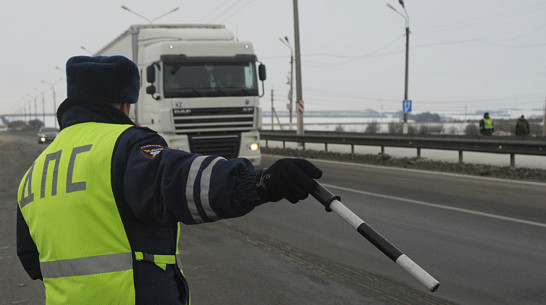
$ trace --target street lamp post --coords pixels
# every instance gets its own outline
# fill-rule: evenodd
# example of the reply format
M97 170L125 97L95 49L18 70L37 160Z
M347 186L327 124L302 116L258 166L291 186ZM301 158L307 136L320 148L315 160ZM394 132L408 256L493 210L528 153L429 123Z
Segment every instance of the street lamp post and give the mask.
M155 18L151 20L134 11L123 5L122 4L121 8L138 16L146 20L150 24L151 24L158 19L167 15L180 9L177 7Z
M40 93L42 97L42 116L44 127L45 125L45 103L44 92L35 87L33 88Z
M403 9L405 14L402 14L391 5L387 4L388 7L400 15L405 19L406 42L405 63L405 82L404 97L404 101L408 101L408 82L409 60L409 37L410 33L409 24L409 16L405 8L403 0L398 0ZM408 113L404 109L403 118L404 122L403 123L403 133L406 134L408 133Z
M27 116L26 107L28 100L24 98L20 98L20 100L18 101L22 102L22 106L23 105L21 109L22 109L22 120L23 122L27 120Z
M298 4L297 0L293 0L294 27L295 45L296 67L296 93L297 115L297 135L304 135L304 127L303 118L304 104L302 90L302 81L301 58L300 40L299 25L299 21ZM303 146L303 142L299 142L298 146Z
M80 46L81 49L87 52L92 55L96 52L94 52L92 51L83 46Z
M28 106L30 102L28 99L24 98L22 99L23 103L23 121L25 122L29 122L30 120L30 111L28 111Z
M27 108L30 102L28 99L22 98L24 99L20 99L23 101L23 120L24 122L27 121L29 122L30 120L30 114L29 110L27 113Z
M544 113L543 116L543 134L541 135L546 136L546 97L545 99Z
M34 119L37 119L37 105L36 96L34 96L29 93L27 93L31 101L31 105L32 103L32 99L34 102ZM30 118L32 121L32 110L30 107Z
M283 40L283 38L279 38L282 43L289 48L291 53L290 60L290 77L289 82L290 88L288 96L290 102L288 106L289 114L289 129L292 130L292 125L293 119L292 121L293 113L293 77L294 61L293 50L288 39L289 38L285 36Z
M55 89L54 85L60 81L63 80L63 76L53 83L49 83L42 80L40 81L43 83L50 86L53 94L53 107L54 121L54 125L56 129L57 127L57 120L56 115L55 117L57 107L56 106L56 96ZM58 67L55 67L59 70L62 70Z

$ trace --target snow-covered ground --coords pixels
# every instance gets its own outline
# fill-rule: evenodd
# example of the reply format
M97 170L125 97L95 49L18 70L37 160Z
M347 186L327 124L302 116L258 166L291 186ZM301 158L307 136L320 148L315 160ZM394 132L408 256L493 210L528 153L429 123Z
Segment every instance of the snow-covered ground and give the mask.
M347 132L365 132L367 125L371 122L376 122L380 127L378 132L388 132L389 122L400 122L392 117L382 118L348 117L311 117L304 118L305 130L333 131L341 129ZM467 152L463 152L463 162L467 163L486 164L498 166L510 166L510 155L506 154L498 154ZM421 157L439 161L454 162L458 162L459 158L458 151L440 150L431 150L421 149ZM546 169L546 157L540 156L515 155L515 167L539 168ZM467 124L477 124L475 123L453 122L446 122L444 123L425 123L429 126L443 126L443 134L463 134ZM417 156L417 150L408 148L399 148L385 147L385 153L397 158L404 157L413 157ZM381 151L381 147L367 146L355 146L355 153L364 154L379 154ZM329 151L350 153L351 149L350 145L335 145L329 144L328 149ZM305 149L324 150L324 144L315 144L307 143ZM267 118L264 114L262 129L267 130L271 129L271 118ZM284 130L289 130L289 118L285 116L279 118ZM282 142L277 142L269 141L269 147L282 147ZM286 143L286 148L298 148L295 143ZM277 119L275 117L274 122L274 130L280 129ZM466 120L479 120L480 116L474 116ZM295 119L293 119L292 130L297 128ZM414 127L419 124L412 123ZM265 141L262 141L262 145L265 145Z
M378 125L379 128L378 133L385 133L389 131L389 125L392 123L400 123L401 121L397 114L379 114L375 117L372 116L368 117L359 115L362 113L356 113L352 117L350 112L339 111L327 112L320 111L307 113L304 119L305 130L314 130L331 131L340 130L348 132L365 132L368 124L373 123ZM431 128L441 129L441 134L447 134L464 135L466 126L470 124L478 126L478 121L482 118L481 114L471 114L466 115L456 114L442 116L443 123L416 123L410 119L408 123L417 130L424 125ZM271 113L264 112L262 120L263 125L261 129L270 130L273 122L273 129L277 130L281 129L280 125L282 125L282 129L286 130L290 129L290 121L289 116L285 113L279 113L280 116L271 118ZM493 121L510 119L515 121L521 114L521 112L515 112L499 116L492 116ZM543 112L539 110L525 114L526 118L542 118ZM292 130L297 129L297 119L294 114L292 121Z
M304 117L305 130L313 130L334 131L338 129L349 132L365 132L368 123L375 122L379 125L379 132L388 132L390 122L400 122L399 118L387 113L384 117L356 117L336 116L336 112L331 112L329 117L319 116L309 116ZM475 124L477 120L481 119L481 115L477 114L462 115L453 113L449 118L464 120L461 122L425 123L429 126L443 126L443 134L463 134L467 124ZM500 166L510 166L510 155L494 154L463 152L463 161L467 163L488 164ZM453 162L458 162L458 151L421 150L421 157L442 161ZM517 167L539 168L546 169L546 157L517 155L515 162ZM385 147L385 152L394 157L415 157L417 153L415 149ZM356 146L354 152L364 154L380 154L380 147L366 146ZM329 145L328 150L339 152L350 152L350 145ZM270 113L264 112L262 129L266 130L271 129L271 118ZM289 117L282 112L278 118L285 130L289 129ZM517 111L499 118L506 119L516 119L521 112ZM308 149L324 150L324 145L317 144L306 144ZM536 112L526 113L526 117L539 117L542 112L539 108ZM54 117L49 115L46 119L46 126L54 126ZM294 114L292 125L292 130L297 129L297 120ZM274 129L279 131L278 119L274 118ZM269 146L282 147L282 143L275 143L270 141ZM287 143L287 147L297 148L294 143ZM409 121L414 127L419 125ZM465 118L470 123L463 123ZM266 145L264 140L261 145Z
M468 152L463 152L463 162L467 163L482 164L487 164L497 166L510 166L510 156L507 154L497 154ZM440 150L431 150L421 149L421 157L439 161L451 162L458 163L458 151ZM516 167L520 167L546 169L546 156L537 156L515 155L515 163ZM417 157L417 150L408 148L397 148L385 147L385 153L397 158L410 157ZM362 154L379 154L382 148L372 146L355 146L355 153ZM350 153L351 149L350 145L338 145L328 144L328 151L344 153ZM318 144L306 143L306 149L319 150L324 150L324 144ZM282 147L282 142L278 142L268 141L268 147ZM296 143L286 143L287 148L299 149ZM265 140L260 144L265 147Z

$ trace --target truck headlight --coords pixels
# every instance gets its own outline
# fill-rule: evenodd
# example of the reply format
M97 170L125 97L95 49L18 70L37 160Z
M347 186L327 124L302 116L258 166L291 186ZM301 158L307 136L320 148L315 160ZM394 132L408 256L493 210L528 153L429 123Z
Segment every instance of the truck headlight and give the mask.
M248 145L248 148L252 151L257 151L259 148L259 144L257 143L252 143Z

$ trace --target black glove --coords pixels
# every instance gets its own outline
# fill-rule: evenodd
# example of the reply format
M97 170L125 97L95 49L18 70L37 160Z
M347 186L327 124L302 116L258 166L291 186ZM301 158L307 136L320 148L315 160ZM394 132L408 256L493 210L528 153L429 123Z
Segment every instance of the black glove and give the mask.
M304 159L293 159L285 158L277 161L268 168L263 171L259 181L257 181L258 193L263 200L273 202L278 201L284 198L288 199L290 202L295 203L308 197L310 190L314 187L315 181L313 180L322 177L322 171L310 162Z

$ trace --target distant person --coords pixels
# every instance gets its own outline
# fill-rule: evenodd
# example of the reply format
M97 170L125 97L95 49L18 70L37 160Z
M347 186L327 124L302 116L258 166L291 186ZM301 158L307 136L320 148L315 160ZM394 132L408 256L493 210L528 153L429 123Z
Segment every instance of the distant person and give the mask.
M494 130L493 122L490 117L488 112L487 111L484 115L483 119L481 120L479 124L480 132L483 136L490 136L493 134Z
M516 124L516 132L515 132L517 136L524 136L529 135L530 131L529 124L527 120L525 119L524 115L521 115Z

